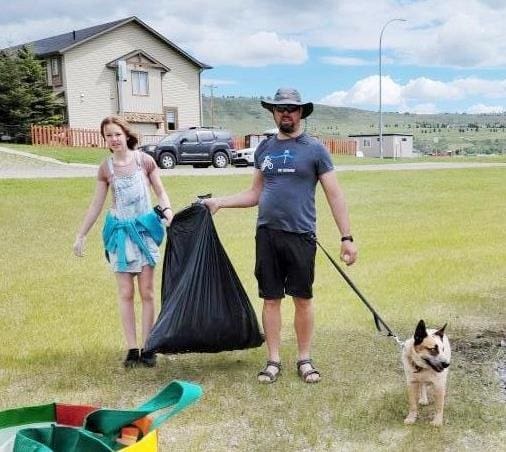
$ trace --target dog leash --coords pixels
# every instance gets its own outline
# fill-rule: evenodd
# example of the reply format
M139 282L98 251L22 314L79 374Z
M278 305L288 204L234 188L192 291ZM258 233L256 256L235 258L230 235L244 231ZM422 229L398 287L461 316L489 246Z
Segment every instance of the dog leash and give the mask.
M373 315L375 325L378 331L378 332L382 332L381 325L386 331L388 336L393 338L402 349L404 344L385 322L371 305L360 291L344 271L314 236L314 238L316 243L324 253L339 273L348 284L358 296L365 305Z

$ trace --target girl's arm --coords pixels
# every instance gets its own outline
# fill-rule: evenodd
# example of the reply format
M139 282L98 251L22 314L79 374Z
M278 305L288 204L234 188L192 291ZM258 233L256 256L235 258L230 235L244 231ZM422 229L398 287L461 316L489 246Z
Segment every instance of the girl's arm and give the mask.
M157 166L155 165L153 170L149 173L149 179L152 187L158 199L158 203L162 209L162 210L169 226L172 221L174 214L172 210L170 201L162 182L160 177L160 173Z
M84 255L84 248L86 235L93 226L101 212L105 202L106 196L107 198L108 184L104 181L98 179L95 191L94 197L90 205L83 221L76 236L76 240L73 247L74 253L76 256L81 257Z

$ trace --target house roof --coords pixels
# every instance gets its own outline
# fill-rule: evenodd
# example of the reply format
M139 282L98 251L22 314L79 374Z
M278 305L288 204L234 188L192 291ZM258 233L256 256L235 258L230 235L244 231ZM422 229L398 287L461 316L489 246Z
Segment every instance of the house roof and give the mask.
M24 46L30 46L36 55L43 57L55 54L62 54L71 49L117 28L132 22L136 23L154 35L165 43L170 47L197 66L203 69L211 69L212 67L199 61L180 48L156 31L135 16L132 16L127 18L112 22L107 23L46 38L39 40L26 43L10 48L10 50L15 50Z

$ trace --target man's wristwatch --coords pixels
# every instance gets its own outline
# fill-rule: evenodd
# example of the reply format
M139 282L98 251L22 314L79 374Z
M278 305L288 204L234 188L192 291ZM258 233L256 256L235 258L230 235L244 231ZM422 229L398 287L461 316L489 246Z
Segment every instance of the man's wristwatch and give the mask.
M349 235L341 237L341 242L343 242L348 241L353 242L354 240L352 235Z

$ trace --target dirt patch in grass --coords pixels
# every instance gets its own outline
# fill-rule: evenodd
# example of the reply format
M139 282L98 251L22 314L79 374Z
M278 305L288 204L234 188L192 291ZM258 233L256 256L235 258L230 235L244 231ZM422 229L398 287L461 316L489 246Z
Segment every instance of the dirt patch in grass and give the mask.
M452 341L452 351L461 358L462 363L461 365L466 367L470 371L475 372L486 363L491 363L498 378L501 392L501 400L506 403L506 330L497 331L491 330L486 330L463 338L457 338Z

